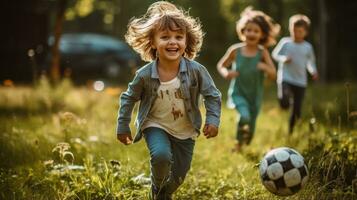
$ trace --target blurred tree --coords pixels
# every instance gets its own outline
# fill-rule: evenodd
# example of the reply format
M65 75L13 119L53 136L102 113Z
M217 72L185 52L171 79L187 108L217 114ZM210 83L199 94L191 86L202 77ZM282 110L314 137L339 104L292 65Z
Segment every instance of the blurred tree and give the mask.
M176 0L168 0L188 11L191 15L200 19L203 25L203 29L206 33L201 53L197 59L211 69L213 76L216 71L215 66L218 60L224 53L228 46L239 41L235 29L235 22L239 19L241 11L250 5L267 13L282 26L280 37L288 36L288 19L292 14L302 13L311 18L312 24L307 40L311 42L315 48L318 60L318 69L321 74L321 78L326 78L326 81L335 80L356 80L357 68L353 59L357 53L357 40L355 36L357 29L357 16L355 12L357 5L357 0L347 0L343 1L335 0L321 0L315 1L307 0ZM31 74L31 65L27 56L28 49L35 49L35 58L39 56L46 43L49 33L55 35L58 46L60 39L61 32L93 32L111 35L123 40L129 20L133 17L138 17L144 14L149 5L157 0L18 0L14 1L4 0L1 4L4 25L1 49L2 63L5 67L0 69L0 79L10 79L29 80L28 74ZM58 62L60 54L53 62L53 77L57 77ZM52 49L54 55L59 53Z
M54 44L52 47L52 52L51 71L51 79L55 82L57 82L60 78L60 60L59 43L62 32L62 26L64 18L65 11L68 1L69 0L58 0L58 1L55 25L54 34Z
M319 27L321 27L319 33L319 40L320 38L319 45L319 55L318 60L320 67L320 71L319 69L320 75L320 76L325 83L326 79L326 72L327 62L326 64L327 58L327 34L326 30L327 26L327 11L326 7L325 0L320 0L318 1L319 7Z
M322 20L321 24L326 26L324 28L326 34L324 43L325 46L322 46L326 52L326 58L322 58L326 63L326 74L327 80L342 81L356 80L357 70L355 58L357 54L357 40L356 36L357 30L357 17L356 13L357 7L357 1L353 0L346 0L342 1L336 0L330 0L328 1L324 1L326 11L325 15L321 16ZM318 32L324 31L323 29Z
M48 0L1 0L0 2L1 14L0 21L1 26L0 39L0 81L10 79L15 82L33 82L33 66L38 63L34 60L40 61L44 59L45 55L44 51L46 44L46 40L48 33L48 23L49 19L48 6Z
M63 26L66 20L68 21L72 21L78 18L84 18L88 16L93 16L92 13L98 14L97 10L102 10L105 14L103 20L104 24L110 26L112 25L114 12L115 10L113 5L115 0L109 1L81 0L72 1L66 0L57 0L56 10L56 14L54 26L54 44L51 49L52 53L51 69L50 70L51 79L55 82L59 80L61 75L60 70L60 60L59 43L63 29ZM83 24L82 27L95 28L99 26L92 26L92 22L88 24ZM98 17L94 17L90 21L98 19ZM100 27L98 30L102 30ZM96 24L101 24L97 22Z
M188 10L192 16L197 17L202 21L204 31L206 33L201 53L198 59L204 64L213 69L216 62L228 46L238 41L235 29L235 23L239 18L242 11L248 6L261 10L271 16L282 27L280 37L288 36L288 21L290 16L301 12L311 18L312 24L307 40L311 42L316 49L318 68L321 72L321 79L339 79L343 78L343 74L350 71L351 66L349 49L354 49L346 45L342 45L330 39L336 37L342 37L337 32L332 30L344 23L336 23L335 19L340 18L341 10L356 7L353 0L346 0L345 4L335 0L328 1L322 0L316 1L304 0L218 0L193 1L187 0L171 0L171 2ZM70 0L68 8L65 15L66 17L64 31L69 32L97 32L112 35L123 40L129 20L133 17L138 17L145 13L148 6L156 0L132 0L128 1L124 0L108 0L104 1L96 0L80 0L76 1ZM338 63L344 63L346 69L335 75L332 64L337 60L331 61L331 55L332 49L340 48L344 53L339 56L345 58Z

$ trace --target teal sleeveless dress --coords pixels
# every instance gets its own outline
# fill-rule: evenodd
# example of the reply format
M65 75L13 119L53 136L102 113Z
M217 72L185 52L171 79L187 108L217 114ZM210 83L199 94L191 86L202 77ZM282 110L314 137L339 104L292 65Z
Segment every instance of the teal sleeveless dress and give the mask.
M256 121L261 105L263 93L264 72L258 69L257 65L262 59L262 50L263 49L259 48L256 55L252 57L248 57L241 54L241 48L238 48L235 62L232 67L232 70L235 70L239 72L239 76L231 80L230 86L228 92L229 95L228 100L228 105L235 108L239 112L240 116L237 129L237 140L244 143L249 144L255 131L255 127ZM245 125L248 125L249 129L245 129L241 128Z

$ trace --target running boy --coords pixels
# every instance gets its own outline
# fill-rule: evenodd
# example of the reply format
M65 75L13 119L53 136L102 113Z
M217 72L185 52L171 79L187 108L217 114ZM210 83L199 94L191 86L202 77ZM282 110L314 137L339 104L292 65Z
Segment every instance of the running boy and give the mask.
M279 64L277 79L278 91L278 96L280 107L284 109L289 109L291 102L292 104L292 112L289 121L289 133L292 134L296 120L300 118L302 105L306 86L307 86L307 71L311 74L313 80L318 80L318 74L316 68L314 51L312 46L309 42L305 41L305 37L307 36L310 24L309 18L304 15L298 14L292 16L289 20L289 25L290 37L283 37L273 51L272 56Z
M126 40L141 56L143 60L151 62L137 71L136 75L128 87L127 91L121 94L117 133L117 139L127 145L140 140L143 135L150 153L150 163L152 187L150 195L152 199L171 199L172 195L184 181L186 175L190 168L195 142L195 138L199 135L202 123L201 114L199 108L199 96L203 95L206 112L206 119L203 132L207 138L215 137L218 133L221 109L221 95L206 68L197 62L193 61L202 46L203 34L199 21L169 2L159 1L151 5L144 16L132 20L129 24ZM136 134L133 140L129 125L134 104L140 101L136 122Z

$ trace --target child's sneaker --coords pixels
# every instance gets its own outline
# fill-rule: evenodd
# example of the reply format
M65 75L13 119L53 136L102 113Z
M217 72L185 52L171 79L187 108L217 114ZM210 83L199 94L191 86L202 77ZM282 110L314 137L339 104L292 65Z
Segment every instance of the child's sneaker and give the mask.
M154 187L156 186L152 185L151 188L149 195L149 199L152 200L172 200L172 199L171 195L166 194L164 190L159 191Z
M131 180L136 183L142 185L149 185L151 184L151 180L148 176L147 178L143 172L142 174L140 174L132 178Z
M246 124L242 126L241 129L243 136L243 143L248 145L250 143L251 137L250 129L249 125Z

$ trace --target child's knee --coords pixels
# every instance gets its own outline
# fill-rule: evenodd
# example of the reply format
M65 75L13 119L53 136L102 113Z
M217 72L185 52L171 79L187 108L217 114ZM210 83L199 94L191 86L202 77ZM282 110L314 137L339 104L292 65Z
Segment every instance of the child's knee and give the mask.
M279 102L280 108L281 108L285 110L289 109L290 104L288 100L280 99L279 98Z
M240 126L241 125L249 124L251 120L251 118L249 114L241 114L239 122Z
M166 165L170 165L172 161L172 156L171 152L164 151L160 150L162 151L158 151L154 152L151 158L151 164L154 165L162 166Z

